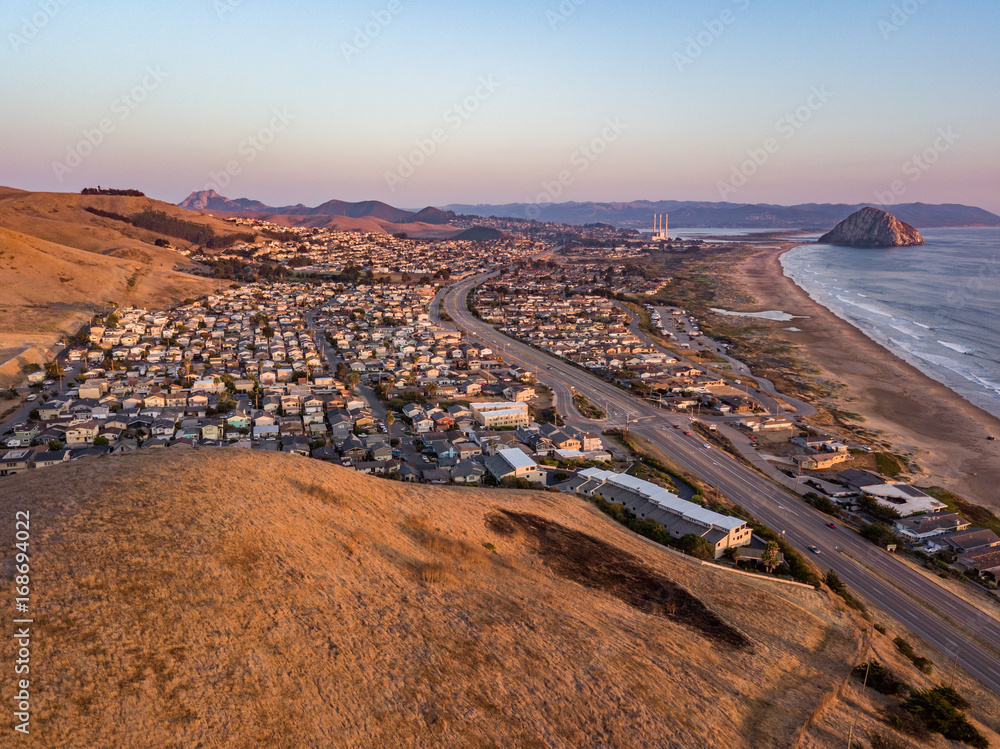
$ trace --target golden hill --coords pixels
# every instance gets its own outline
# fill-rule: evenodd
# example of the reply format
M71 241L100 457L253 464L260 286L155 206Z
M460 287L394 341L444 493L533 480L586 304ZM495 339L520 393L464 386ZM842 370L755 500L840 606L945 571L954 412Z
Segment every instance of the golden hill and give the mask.
M190 266L185 257L169 250L152 246L153 242L161 235L117 221L100 217L85 211L88 207L129 216L147 210L162 211L169 216L200 224L222 235L237 233L240 229L224 221L168 203L144 197L31 192L0 188L0 226L24 234L67 246L98 253L105 253L126 248L142 249L162 262ZM187 243L170 237L171 245L186 247Z
M315 214L284 214L253 212L232 212L209 209L202 209L202 213L223 219L241 217L250 218L290 227L320 228L337 231L362 232L381 234L397 234L403 232L412 238L431 239L448 239L460 234L464 229L450 225L419 222L396 223L372 216L357 217Z
M145 210L158 210L212 227L218 234L233 233L233 227L219 220L146 198L27 192L0 187L0 385L8 385L17 380L23 363L43 361L62 334L73 333L96 312L113 303L153 307L172 306L187 297L199 297L218 287L215 282L189 273L196 268L184 255L152 244L159 235L113 220L96 216L83 209L88 206L128 215Z
M720 572L672 555L628 533L578 498L560 494L403 485L293 456L234 450L172 448L76 462L0 480L0 536L4 549L12 549L15 511L30 509L33 724L29 741L7 730L0 745L56 747L581 747L786 747L843 680L859 654L860 631L841 605L824 592ZM5 636L1 655L12 664L14 644ZM3 574L12 581L13 564L5 551Z

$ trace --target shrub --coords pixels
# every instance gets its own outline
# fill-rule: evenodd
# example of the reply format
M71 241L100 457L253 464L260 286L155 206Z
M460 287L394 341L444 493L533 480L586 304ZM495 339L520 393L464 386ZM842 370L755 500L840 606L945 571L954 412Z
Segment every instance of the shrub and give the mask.
M911 644L901 637L897 636L893 641L899 651L906 657L919 669L926 674L930 674L932 670L933 666L932 662L928 659L917 655Z
M860 534L867 540L876 545L884 548L889 545L895 544L898 546L903 543L902 539L886 524L877 522L863 525L860 530Z
M863 496L858 501L858 505L877 520L890 521L901 517L900 513L894 508L884 506L872 498Z
M928 690L913 693L903 705L905 709L920 719L927 729L933 732L942 734L945 738L967 744L975 749L988 749L990 743L968 720L961 709L968 705L952 687L940 686Z
M857 679L864 682L867 676L867 685L876 691L891 696L900 696L909 691L908 685L897 678L891 670L882 665L876 658L855 667L852 673Z

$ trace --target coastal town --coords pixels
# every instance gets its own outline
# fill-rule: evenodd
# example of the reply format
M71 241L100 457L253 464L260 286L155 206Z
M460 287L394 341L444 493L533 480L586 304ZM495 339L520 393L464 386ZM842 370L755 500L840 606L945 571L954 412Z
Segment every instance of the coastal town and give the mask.
M316 230L286 231L272 225L274 238L221 255L251 264L274 263L313 278L242 284L164 311L122 307L84 329L49 366L26 375L37 399L27 418L4 433L0 477L49 468L70 460L149 449L218 447L285 452L392 479L437 484L557 487L586 494L599 485L634 492L629 511L675 512L648 487L623 486L609 478L629 467L621 446L604 434L608 409L575 396L574 405L597 420L591 430L560 422L545 375L505 359L503 346L486 346L451 323L435 304L442 286L478 273L488 273L469 298L470 310L498 331L625 388L659 408L692 417L682 433L743 457L755 455L772 475L825 498L836 515L893 524L872 542L910 548L948 561L948 569L990 575L1000 566L1000 540L991 529L979 528L914 487L871 470L870 448L814 429L782 399L739 380L740 363L727 357L724 346L703 336L696 319L681 308L621 301L653 297L669 279L654 277L640 259L652 246L576 242L554 254L523 237L490 241L486 255L471 252L469 241L417 241L384 235ZM728 533L711 542L719 556L728 546L752 545L753 539ZM697 535L707 537L727 524L712 520Z

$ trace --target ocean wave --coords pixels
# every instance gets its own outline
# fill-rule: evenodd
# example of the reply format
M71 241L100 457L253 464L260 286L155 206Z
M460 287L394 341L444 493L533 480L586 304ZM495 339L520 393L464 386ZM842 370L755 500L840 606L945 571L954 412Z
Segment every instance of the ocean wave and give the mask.
M970 354L976 351L976 349L971 347L955 343L940 340L937 341L940 345L962 354Z
M845 298L837 294L836 299L844 303L851 305L877 315L894 319L896 318L893 314L886 312L875 306L857 302Z
M888 326L899 332L918 340L923 340L924 336L917 334L898 325L892 324Z

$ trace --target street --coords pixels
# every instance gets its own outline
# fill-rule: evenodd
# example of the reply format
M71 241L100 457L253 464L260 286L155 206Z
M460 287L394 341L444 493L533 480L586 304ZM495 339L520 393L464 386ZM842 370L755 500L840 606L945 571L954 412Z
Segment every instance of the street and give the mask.
M467 310L467 294L491 274L483 274L460 281L441 296L442 306L458 327L497 350L505 348L509 361L538 371L538 379L555 390L557 405L569 423L592 431L623 426L626 414L636 424L631 428L654 443L682 468L701 478L774 530L783 533L787 541L823 568L832 569L856 592L915 633L949 660L957 657L960 665L994 691L1000 694L1000 622L851 532L826 527L829 518L718 449L706 449L698 436L688 437L672 426L687 417L665 412L566 362L504 336L476 318ZM595 403L609 408L608 418L600 421L585 420L572 406L571 386ZM817 557L807 551L813 545L820 549Z

